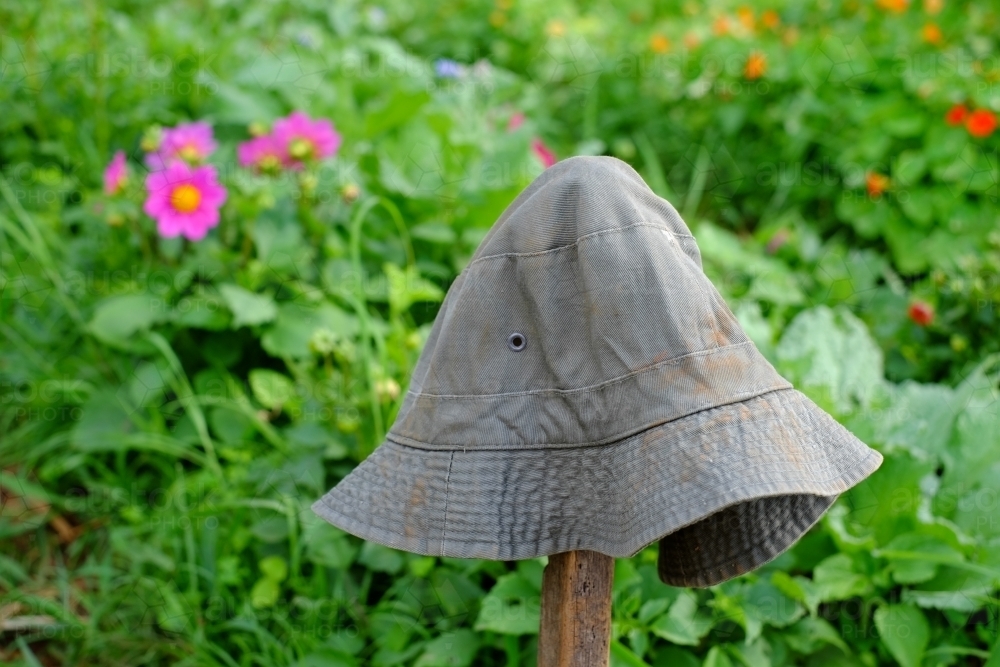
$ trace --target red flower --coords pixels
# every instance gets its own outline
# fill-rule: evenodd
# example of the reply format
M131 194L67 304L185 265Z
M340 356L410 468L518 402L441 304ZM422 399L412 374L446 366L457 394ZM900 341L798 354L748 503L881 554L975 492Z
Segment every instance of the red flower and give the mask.
M870 172L866 178L866 188L870 197L874 198L878 197L890 187L890 180L887 176L874 172Z
M988 110L982 109L978 109L969 114L965 120L966 128L971 135L978 138L984 138L988 137L993 133L997 126L997 120L995 114Z
M912 302L908 309L908 316L913 322L922 327L925 327L932 323L935 315L933 306L926 302L920 300Z
M531 149L534 154L541 162L545 168L552 166L557 160L555 154L537 137L531 140Z
M945 116L945 120L949 125L956 126L961 125L965 120L969 110L962 104L956 104L949 110Z

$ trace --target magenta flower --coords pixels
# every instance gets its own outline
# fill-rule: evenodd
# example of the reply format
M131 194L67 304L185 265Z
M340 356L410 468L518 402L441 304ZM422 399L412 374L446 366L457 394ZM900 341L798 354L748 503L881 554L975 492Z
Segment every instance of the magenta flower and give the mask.
M103 173L104 187L104 192L109 195L115 195L120 193L127 184L128 178L125 153L119 149L115 154Z
M192 166L183 161L173 161L163 170L150 173L145 181L148 194L143 210L157 222L157 229L161 236L170 238L182 235L193 242L204 238L210 228L215 227L219 221L219 209L226 199L228 193L218 182L215 168L210 165Z
M511 132L515 131L521 127L525 120L525 113L518 111L511 116L508 123L507 128L507 132Z
M271 173L277 172L284 162L286 153L282 144L274 135L263 135L239 144L237 148L237 153L239 164L244 167L253 169L258 172Z
M332 156L336 153L341 143L341 138L330 121L325 119L312 120L304 112L296 111L274 123L273 137L283 149L285 165L293 169L299 169L307 162Z
M212 127L206 122L200 121L184 124L180 124L173 128L168 128L163 131L162 139L157 150L146 155L146 162L151 169L160 170L176 161L181 160L191 164L197 164L204 161L216 149L217 145L213 137Z
M551 167L557 160L555 155L542 141L542 140L536 137L531 140L531 150L542 163L545 168Z

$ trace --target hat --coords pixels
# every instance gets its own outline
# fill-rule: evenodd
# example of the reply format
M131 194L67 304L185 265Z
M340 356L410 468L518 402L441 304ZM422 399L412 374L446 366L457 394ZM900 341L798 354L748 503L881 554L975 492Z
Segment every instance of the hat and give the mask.
M615 557L630 557L659 539L659 578L674 586L709 586L756 568L786 550L829 508L837 496L875 471L883 459L779 375L758 351L704 272L695 238L671 204L654 194L630 165L611 157L572 157L540 174L500 216L444 297L394 423L376 450L311 507L327 521L364 539L424 555L502 560L527 559L574 550L591 550Z

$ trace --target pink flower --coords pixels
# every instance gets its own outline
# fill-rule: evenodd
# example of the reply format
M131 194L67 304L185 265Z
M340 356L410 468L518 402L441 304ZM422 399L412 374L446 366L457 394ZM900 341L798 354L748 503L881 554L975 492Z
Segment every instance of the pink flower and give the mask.
M537 158L541 161L545 168L551 167L557 160L555 154L537 137L532 139L531 144L531 149Z
M244 167L253 169L259 172L272 173L276 172L281 168L286 154L283 145L272 135L262 135L239 144L237 150L239 164Z
M521 127L524 122L525 118L525 114L520 111L513 114L509 120L507 127L507 131L510 132L516 131L517 129Z
M106 168L103 175L104 185L104 192L109 195L115 195L120 193L127 184L128 178L125 153L120 150L115 153L113 158Z
M341 136L336 132L332 123L325 119L311 120L304 112L295 111L285 118L276 120L272 135L285 154L284 161L285 165L294 169L299 169L307 162L332 156L336 153L341 143Z
M145 181L148 194L143 210L157 222L158 233L167 239L181 235L194 242L203 238L210 229L219 223L219 209L226 199L228 193L218 182L215 168L210 165L192 167L183 161L173 161L163 170L150 173Z
M162 139L158 148L155 152L147 154L146 162L151 169L158 170L162 169L174 162L182 160L191 164L196 164L204 161L217 147L211 127L207 122L200 121L184 124L180 124L173 128L168 128L163 131Z

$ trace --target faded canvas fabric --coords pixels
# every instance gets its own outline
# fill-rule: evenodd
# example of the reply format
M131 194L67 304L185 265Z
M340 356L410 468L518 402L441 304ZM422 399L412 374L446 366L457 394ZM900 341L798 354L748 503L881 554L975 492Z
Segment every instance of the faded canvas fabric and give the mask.
M576 157L555 164L528 186L499 218L448 291L417 364L397 418L377 450L312 506L328 522L367 540L426 555L513 560L583 549L625 558L660 540L659 573L664 582L679 586L709 586L756 568L786 550L829 508L837 496L876 470L883 459L787 382L755 348L703 270L698 245L674 207L653 193L631 166L611 157Z

